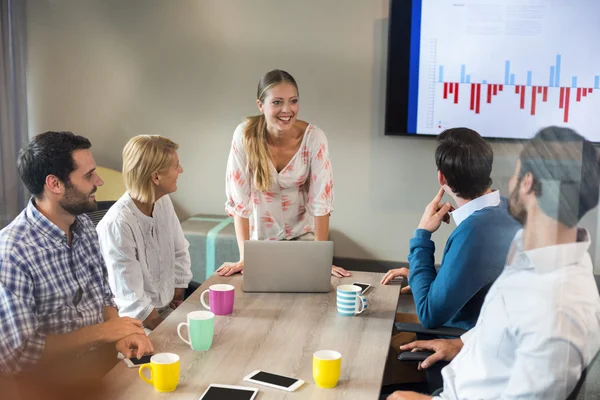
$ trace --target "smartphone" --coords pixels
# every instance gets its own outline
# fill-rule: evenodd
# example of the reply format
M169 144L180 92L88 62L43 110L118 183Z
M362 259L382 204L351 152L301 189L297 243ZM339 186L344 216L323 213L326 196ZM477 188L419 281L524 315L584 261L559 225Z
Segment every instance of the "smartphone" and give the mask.
M145 364L149 364L152 356L152 354L148 354L143 356L139 359L135 357L130 359L128 358L123 358L123 362L130 368L135 368L141 365Z
M361 287L362 291L362 293L364 296L369 289L370 291L371 286L370 284L364 283L355 282L352 284Z
M287 391L292 392L296 390L302 386L305 382L299 379L287 377L263 371L257 370L248 375L244 379L244 381L258 384L270 387Z
M227 385L211 384L198 400L254 400L258 392L258 389L246 387Z

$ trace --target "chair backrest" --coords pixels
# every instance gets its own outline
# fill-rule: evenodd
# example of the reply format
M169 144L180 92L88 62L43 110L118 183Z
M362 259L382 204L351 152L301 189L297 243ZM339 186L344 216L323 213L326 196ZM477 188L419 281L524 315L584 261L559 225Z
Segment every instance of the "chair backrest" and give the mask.
M97 201L98 207L97 211L93 211L85 213L92 221L95 227L97 226L100 221L104 216L112 205L115 204L115 201Z
M576 386L567 400L595 400L600 399L600 352L598 352L587 367L583 372Z

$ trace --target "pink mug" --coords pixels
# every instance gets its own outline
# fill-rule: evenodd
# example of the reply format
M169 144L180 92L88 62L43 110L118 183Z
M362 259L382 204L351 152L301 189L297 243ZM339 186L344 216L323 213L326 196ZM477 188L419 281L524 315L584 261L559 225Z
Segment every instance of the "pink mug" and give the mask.
M234 286L227 284L216 284L211 286L201 294L200 298L202 305L216 315L227 315L232 314L234 303ZM205 295L208 291L209 295L209 305L205 301Z

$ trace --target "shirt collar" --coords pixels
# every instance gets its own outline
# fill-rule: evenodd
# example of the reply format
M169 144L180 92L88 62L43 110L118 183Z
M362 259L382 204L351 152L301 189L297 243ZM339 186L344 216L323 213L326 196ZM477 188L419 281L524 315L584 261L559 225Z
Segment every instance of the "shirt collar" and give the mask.
M589 232L583 228L579 228L577 232L577 242L557 245L548 246L527 251L523 251L522 234L522 228L515 236L511 252L513 255L507 259L511 260L508 264L513 267L522 269L531 268L535 269L538 273L548 273L565 266L582 264L582 259L588 254L588 250L591 243Z
M501 201L500 196L500 192L497 190L492 191L492 192L472 200L450 213L452 216L457 226L458 226L472 214L475 212L487 207L498 206Z
M41 213L36 207L34 198L32 197L29 201L26 210L27 219L33 226L35 230L43 234L55 243L67 243L67 234L61 229ZM74 239L78 236L81 224L79 221L79 216L77 216L74 222L71 226L71 230Z

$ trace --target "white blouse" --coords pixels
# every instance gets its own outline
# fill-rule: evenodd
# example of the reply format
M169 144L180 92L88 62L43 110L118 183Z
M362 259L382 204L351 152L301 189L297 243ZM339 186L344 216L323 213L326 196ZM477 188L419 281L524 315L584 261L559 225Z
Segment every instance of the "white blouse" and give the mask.
M168 195L162 197L155 203L152 217L142 214L129 195L125 193L109 210L97 226L101 252L105 260L108 271L109 284L119 310L119 315L144 320L149 316L153 309L159 309L169 305L173 298L175 288L186 288L192 277L190 257L188 249L189 244L185 238L171 200Z
M333 210L333 177L326 136L322 130L311 124L307 125L299 150L285 167L278 173L274 165L269 162L272 180L270 189L264 193L253 186L253 176L247 165L247 156L244 149L243 138L244 122L235 129L227 166L226 179L226 211L231 216L236 215L250 219L250 240L289 240L314 231L314 216L322 216L330 214Z

